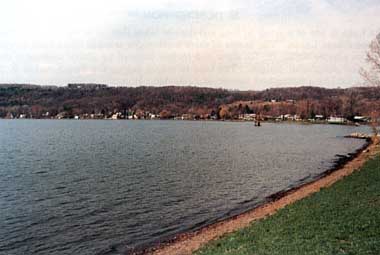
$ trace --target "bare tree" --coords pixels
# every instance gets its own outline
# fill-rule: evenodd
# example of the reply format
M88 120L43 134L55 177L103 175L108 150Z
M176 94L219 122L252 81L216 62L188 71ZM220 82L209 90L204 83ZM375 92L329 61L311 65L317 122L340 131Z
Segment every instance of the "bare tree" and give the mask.
M370 44L369 47L369 51L368 49L366 60L369 65L368 69L361 68L360 73L361 75L364 79L367 84L367 85L380 87L380 32ZM379 125L378 121L380 116L380 109L374 109L371 115L373 125L373 129L376 135L378 133L377 126Z
M360 73L368 85L375 86L380 86L380 32L370 44L369 47L369 52L368 50L366 60L370 67L366 69L362 68L360 69Z

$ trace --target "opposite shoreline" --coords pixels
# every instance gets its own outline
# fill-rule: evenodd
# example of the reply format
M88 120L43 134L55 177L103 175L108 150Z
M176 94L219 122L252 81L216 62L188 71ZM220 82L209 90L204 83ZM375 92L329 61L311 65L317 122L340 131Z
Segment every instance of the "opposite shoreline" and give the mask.
M334 167L320 174L312 181L274 194L269 197L259 206L235 216L204 227L198 230L181 234L157 244L153 247L135 251L130 254L161 255L184 255L191 254L210 241L218 238L226 234L248 226L252 222L264 218L273 214L278 210L286 206L317 192L322 188L328 187L337 181L357 170L371 157L379 151L379 137L373 137L362 147L348 157L344 157L337 161Z

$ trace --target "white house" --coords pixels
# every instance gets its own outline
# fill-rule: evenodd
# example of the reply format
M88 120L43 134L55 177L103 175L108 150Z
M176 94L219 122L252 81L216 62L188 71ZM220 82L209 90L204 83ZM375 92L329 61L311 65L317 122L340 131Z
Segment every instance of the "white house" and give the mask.
M336 117L330 116L328 119L328 123L333 124L342 124L346 122L346 119L342 117Z
M357 122L368 122L369 120L369 118L364 116L354 116L354 121Z
M114 113L111 117L112 120L116 120L120 118L121 117L121 113L119 111L118 113Z

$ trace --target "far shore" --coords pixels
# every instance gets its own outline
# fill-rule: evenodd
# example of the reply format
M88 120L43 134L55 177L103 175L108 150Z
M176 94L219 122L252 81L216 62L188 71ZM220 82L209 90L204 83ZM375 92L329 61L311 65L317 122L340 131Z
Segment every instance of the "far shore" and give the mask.
M175 121L198 122L227 122L246 123L250 123L255 124L255 121L248 120L230 119L162 119L158 118L154 119L113 119L107 118L109 119L103 118L99 119L83 118L78 119L72 118L64 118L60 119L56 118L12 118L14 119L6 118L0 118L0 120L44 120L67 121L124 121ZM373 124L370 122L363 122L359 123L355 122L333 123L329 123L328 121L321 121L299 120L295 121L287 120L261 120L260 122L263 124L267 123L286 124L296 124L311 125L315 124L320 125L357 126L369 126Z
M380 138L374 135L365 146L359 150L350 159L343 162L335 168L327 171L315 180L292 189L272 195L268 202L260 206L236 216L205 227L197 231L181 234L163 242L153 247L137 251L132 254L157 255L191 255L191 254L211 241L219 238L226 234L230 233L248 226L253 222L267 217L276 213L278 210L319 191L319 190L330 186L339 180L347 176L360 169L368 159L373 157L380 152Z

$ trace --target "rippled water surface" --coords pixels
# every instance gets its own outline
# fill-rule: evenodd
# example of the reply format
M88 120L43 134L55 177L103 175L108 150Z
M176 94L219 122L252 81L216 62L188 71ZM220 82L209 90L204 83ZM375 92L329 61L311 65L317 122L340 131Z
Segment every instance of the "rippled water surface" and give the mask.
M341 137L352 132L368 131L367 127L356 127L316 125L265 124L259 129L251 123L214 122L148 121L92 121L0 120L0 254L123 254L133 247L149 244L183 231L197 228L255 206L271 194L309 180L332 166L337 154L346 154L354 151L364 144L363 140L348 139Z

